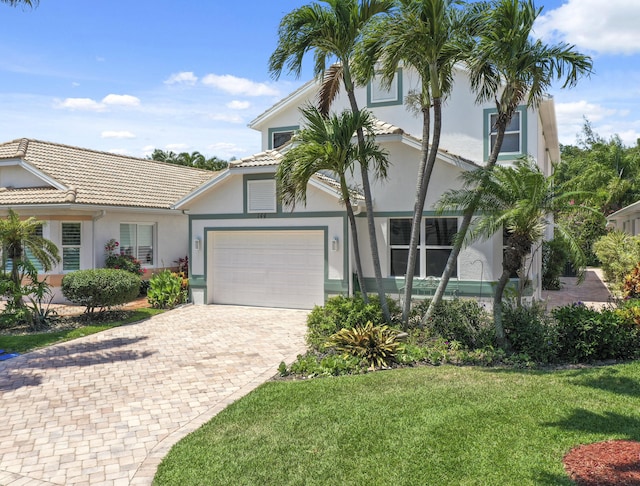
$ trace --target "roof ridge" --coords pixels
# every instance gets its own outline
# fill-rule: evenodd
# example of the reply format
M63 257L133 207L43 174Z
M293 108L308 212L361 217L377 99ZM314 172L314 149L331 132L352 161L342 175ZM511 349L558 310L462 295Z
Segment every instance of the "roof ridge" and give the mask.
M186 169L203 173L210 173L219 172L187 166L160 161L150 158L137 157L93 149L72 145L36 139L30 138L21 138L0 144L1 145L18 142L19 144L17 151L16 156L22 158L26 156L28 145L31 143L42 144L54 146L68 149L72 149L96 154L100 154L130 160L143 161L171 167L181 167Z

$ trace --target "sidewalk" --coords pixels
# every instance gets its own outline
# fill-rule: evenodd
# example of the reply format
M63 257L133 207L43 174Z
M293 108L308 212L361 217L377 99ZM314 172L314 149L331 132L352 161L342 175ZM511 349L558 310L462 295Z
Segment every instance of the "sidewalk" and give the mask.
M562 277L561 282L562 286L560 290L554 291L542 291L542 300L546 302L549 309L574 303L581 302L588 306L596 308L602 308L613 301L613 297L604 282L601 269L597 268L588 268L585 273L585 280L578 286L578 279L574 277Z

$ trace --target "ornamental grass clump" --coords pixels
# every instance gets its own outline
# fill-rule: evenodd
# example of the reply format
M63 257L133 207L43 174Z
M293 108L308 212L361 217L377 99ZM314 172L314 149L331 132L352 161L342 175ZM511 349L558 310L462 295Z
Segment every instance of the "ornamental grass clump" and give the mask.
M396 361L397 354L401 349L401 344L398 340L398 336L399 332L384 325L374 325L370 320L364 325L357 325L351 329L344 328L331 336L328 341L327 345L334 348L338 351L343 352L345 356L352 356L360 359L366 362L371 369L380 368L386 368Z

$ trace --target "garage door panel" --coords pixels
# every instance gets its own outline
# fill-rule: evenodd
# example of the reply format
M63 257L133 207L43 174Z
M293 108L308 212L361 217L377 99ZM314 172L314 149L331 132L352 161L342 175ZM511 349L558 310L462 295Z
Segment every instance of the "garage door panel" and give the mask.
M213 244L208 271L213 272L213 302L227 304L303 308L310 308L316 304L321 304L324 299L324 231L285 231L254 231L212 232Z

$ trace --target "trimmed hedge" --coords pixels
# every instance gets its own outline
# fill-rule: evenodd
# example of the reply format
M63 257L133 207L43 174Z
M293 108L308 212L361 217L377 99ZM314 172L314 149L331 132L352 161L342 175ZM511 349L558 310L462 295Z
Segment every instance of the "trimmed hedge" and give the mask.
M93 313L97 307L101 310L124 304L133 300L138 296L140 287L140 280L138 276L124 270L103 268L105 269L81 270L65 275L62 281L62 291L65 297L76 304L86 306L86 313Z

